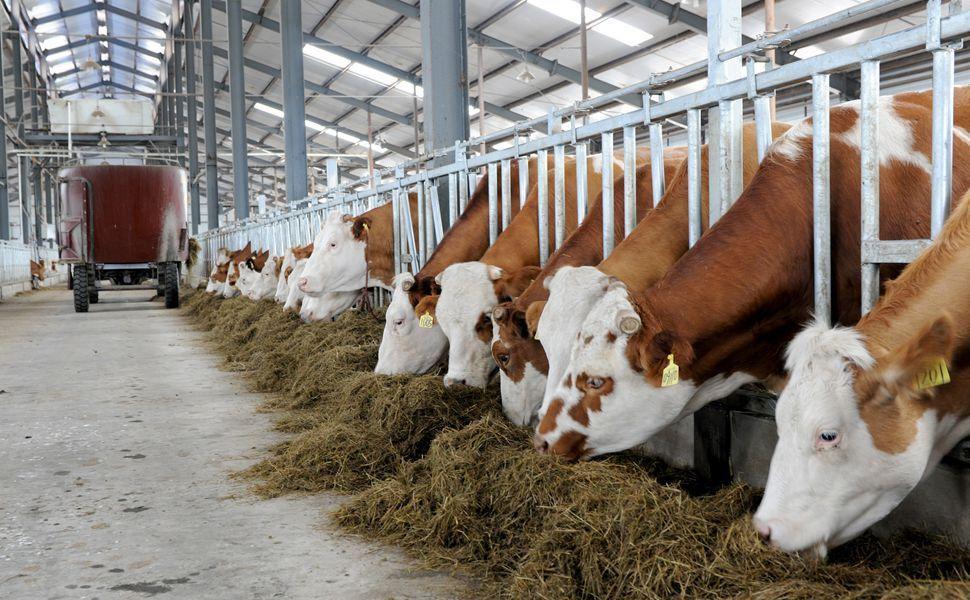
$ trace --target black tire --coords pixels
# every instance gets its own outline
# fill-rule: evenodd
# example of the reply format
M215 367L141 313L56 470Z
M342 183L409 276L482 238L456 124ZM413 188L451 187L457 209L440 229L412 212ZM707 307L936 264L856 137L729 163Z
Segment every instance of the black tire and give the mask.
M89 304L89 291L88 293L89 279L86 265L76 265L73 269L73 286L74 304L75 312L80 313L84 313L88 312Z
M88 294L89 304L97 304L99 300L99 292L97 286L97 272L92 268L88 273L87 283L88 287Z
M68 289L72 291L74 287L73 282L73 267L68 266Z
M165 307L171 309L180 307L179 286L178 262L168 262L164 264L164 287Z

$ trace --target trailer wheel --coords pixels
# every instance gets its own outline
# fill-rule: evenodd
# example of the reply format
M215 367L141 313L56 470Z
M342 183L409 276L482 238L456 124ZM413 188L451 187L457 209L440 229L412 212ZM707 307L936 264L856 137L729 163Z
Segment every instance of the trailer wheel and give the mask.
M179 288L179 283L178 262L167 262L164 266L164 290L165 304L166 308L178 308L180 305Z
M88 295L90 305L91 304L97 304L99 301L99 293L94 285L90 285Z
M84 313L88 312L89 304L89 297L88 290L89 280L86 265L76 265L73 269L73 286L74 304L75 312L80 313Z

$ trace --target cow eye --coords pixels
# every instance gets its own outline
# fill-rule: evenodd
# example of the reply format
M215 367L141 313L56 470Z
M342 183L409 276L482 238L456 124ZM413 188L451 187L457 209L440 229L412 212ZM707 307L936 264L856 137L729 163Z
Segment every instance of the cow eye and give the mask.
M503 353L498 356L499 361L502 365L506 365L509 361L510 356L506 353Z
M820 449L829 448L837 446L841 439L840 433L836 430L832 429L825 429L827 430L822 430L817 434L816 447Z
M329 245L331 248L335 248L337 245L335 241L333 241L329 243Z
M604 384L603 378L597 377L590 377L587 381L587 387L591 389L600 389Z
M404 325L404 318L398 318L393 321L394 325L399 327Z

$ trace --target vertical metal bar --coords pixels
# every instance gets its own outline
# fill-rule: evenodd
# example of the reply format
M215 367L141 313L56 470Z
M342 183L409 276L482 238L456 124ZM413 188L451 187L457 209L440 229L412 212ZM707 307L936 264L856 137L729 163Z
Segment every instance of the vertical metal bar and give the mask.
M229 76L230 82L229 93L230 97L231 135L233 175L233 195L236 221L249 218L249 197L247 144L245 84L243 46L242 9L241 2L228 1L226 5L226 14L228 33Z
M602 220L603 234L603 256L608 257L611 253L615 244L614 219L614 203L609 200L613 198L613 162L612 158L613 150L613 131L601 133L602 183L602 210L603 216Z
M565 240L565 227L566 229L565 217L565 149L563 145L558 145L554 147L554 240L554 249L558 249Z
M35 239L38 245L44 237L43 224L43 191L41 179L41 169L38 165L33 168L33 181L32 186L34 206L34 223Z
M185 15L183 21L183 34L185 38L186 108L188 127L188 142L190 194L191 230L194 235L199 233L201 218L200 193L198 177L199 170L198 151L198 127L196 96L195 52L194 31L194 21L193 0L185 0Z
M449 222L450 226L454 226L459 217L458 192L458 178L456 173L450 173L447 177L447 184L449 196L448 205L449 203Z
M405 228L405 240L407 244L407 253L409 256L408 264L412 273L417 273L420 267L419 256L420 252L418 244L416 242L414 228L410 206L410 195L405 187L402 191L402 199L403 203L402 210L404 217L403 227ZM419 212L417 216L420 220L421 203L417 203Z
M716 160L712 163L718 168L710 168L711 172L717 172L716 194L712 194L710 200L711 206L717 206L717 217L731 206L740 193L743 184L741 154L741 101L721 101L711 112L717 114L716 122L711 125L712 139L716 139L716 152L708 154ZM711 0L708 4L707 18L708 66L708 84L720 84L741 78L743 74L740 56L723 62L718 58L720 53L739 46L741 41L741 0ZM715 212L713 207L710 211L713 221Z
M467 169L465 169L459 172L458 182L459 190L459 213L464 214L467 204L469 196L469 180L471 175Z
M753 100L755 121L757 150L759 163L763 160L768 148L772 144L771 113L771 102L773 96L758 95Z
M529 192L529 158L519 158L519 167L518 171L519 179L519 208L523 207L527 200Z
M498 203L498 193L497 162L487 165L488 205L489 245L494 244L499 234Z
M418 245L416 257L418 265L422 268L425 263L426 258L425 249L427 244L426 239L428 232L426 225L425 208L424 187L422 182L418 182L416 186L417 188L417 202L418 234Z
M624 168L623 180L624 190L624 237L630 233L636 225L637 220L636 201L636 130L634 126L628 126L623 128L623 146ZM608 158L604 152L604 161ZM609 200L604 196L604 202Z
M665 175L663 155L664 151L664 144L662 126L663 125L659 122L649 124L650 146L651 150L650 154L651 166L652 190L652 205L655 206L661 201L665 192Z
M688 210L689 246L691 247L699 240L702 230L702 193L701 164L702 160L701 151L701 109L691 109L687 111L688 135Z
M429 213L432 223L434 236L429 236L429 248L427 254L429 258L444 235L441 210L438 193L439 187L436 182L432 181L426 182L427 187L427 196L429 204Z
M954 48L946 46L933 50L933 76L932 153L931 229L931 237L937 237L950 211L952 176L952 151L954 67Z
M303 55L302 4L299 0L281 0L280 7L281 60L284 121L285 171L287 203L296 203L307 196L307 165Z
M826 321L831 318L831 233L830 188L829 103L829 74L816 74L812 76L813 100L813 198L814 246L814 282L815 316Z
M7 147L6 124L6 119L0 119L0 239L7 240L11 239L8 188L9 181L8 176ZM2 75L4 67L4 55L2 43L2 37L0 37L0 99L6 99L5 90L4 79Z
M501 228L503 232L508 226L511 219L511 208L512 204L511 193L511 159L503 159L501 162Z
M219 227L219 207L217 161L217 150L215 112L215 89L213 57L212 8L212 0L201 0L201 32L203 83L203 117L205 152L207 211L207 221L209 230Z
M176 150L178 154L178 164L184 168L186 164L185 158L186 144L185 134L184 89L183 40L176 40L173 44L173 61L174 93L176 140ZM176 14L184 16L181 3L177 3L177 10ZM173 37L178 38L181 34L177 30L173 33Z
M577 224L582 223L586 216L588 211L588 147L586 142L578 142L575 147L576 196L577 218Z
M548 187L548 150L538 150L537 193L538 235L540 266L544 266L548 259L550 253L549 246L549 230L548 207L549 192Z
M394 270L395 274L402 272L401 253L401 191L399 187L392 191L392 241L394 260Z
M880 91L880 66L878 61L868 60L861 63L861 201L862 241L879 241L879 153L877 145L878 135L878 99ZM879 298L879 264L866 262L863 256L861 293L862 303L862 313L868 312Z

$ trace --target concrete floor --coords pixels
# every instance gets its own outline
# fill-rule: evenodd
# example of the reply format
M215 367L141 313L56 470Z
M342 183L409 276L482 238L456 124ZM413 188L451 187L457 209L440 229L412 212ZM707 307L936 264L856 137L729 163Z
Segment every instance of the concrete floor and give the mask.
M166 311L158 301L146 303L146 292L106 293L87 315L75 315L67 290L38 291L0 304L0 598L24 599L85 598L308 598L361 599L462 597L463 583L444 574L418 569L398 551L339 534L324 516L342 500L329 494L258 501L228 475L254 462L280 437L271 432L272 417L253 412L260 399L232 374L218 370L219 359L204 349L201 339L175 311Z

